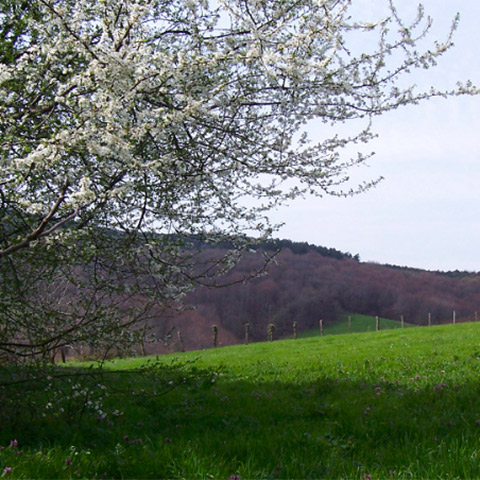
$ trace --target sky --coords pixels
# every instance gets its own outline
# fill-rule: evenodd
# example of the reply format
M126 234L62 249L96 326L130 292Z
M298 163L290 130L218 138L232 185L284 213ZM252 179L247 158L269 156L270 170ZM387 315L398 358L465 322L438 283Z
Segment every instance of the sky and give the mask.
M275 233L275 237L321 245L360 255L360 260L433 270L453 270L480 271L480 95L430 100L420 105L403 108L376 119L374 130L379 136L369 146L367 151L375 151L375 156L368 161L368 166L354 171L354 179L369 180L381 176L385 179L376 187L363 194L346 198L327 197L298 199L272 213L271 217L274 222L283 222L284 226ZM444 38L456 13L460 12L460 24L454 38L455 47L442 57L436 69L411 74L410 81L427 86L454 87L457 80L471 80L480 87L480 0L423 0L425 12L434 19L432 35L440 40ZM354 4L360 6L362 14L377 18L384 0L355 0ZM418 2L414 0L396 1L410 15ZM316 133L313 129L312 138L322 140L320 127Z

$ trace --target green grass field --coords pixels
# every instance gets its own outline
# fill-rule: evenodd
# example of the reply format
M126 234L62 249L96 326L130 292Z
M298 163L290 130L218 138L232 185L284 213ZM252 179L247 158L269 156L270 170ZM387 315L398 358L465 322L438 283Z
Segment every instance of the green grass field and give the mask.
M342 320L334 322L324 321L323 332L325 335L355 333L375 331L376 329L376 317L372 316L356 314L346 314L342 316ZM379 329L383 330L401 328L401 322L381 317L379 319ZM316 329L300 333L297 338L307 338L315 336L320 336L320 329L316 327ZM405 323L405 327L411 327L411 324Z
M467 324L316 337L229 347L161 357L157 360L135 359L118 360L107 364L104 379L96 378L94 368L73 379L64 376L73 366L53 371L48 380L1 389L2 401L0 440L0 475L6 478L192 478L215 479L334 478L480 478L480 324ZM16 378L10 369L0 369L2 377ZM73 389L77 394L62 394Z

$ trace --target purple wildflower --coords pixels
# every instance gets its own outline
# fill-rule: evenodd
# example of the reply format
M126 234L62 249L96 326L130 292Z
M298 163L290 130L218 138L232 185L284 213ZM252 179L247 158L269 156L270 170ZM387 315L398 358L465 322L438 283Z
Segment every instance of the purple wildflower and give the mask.
M12 441L11 439L10 446L10 447L14 447L18 446L18 442L17 439L13 439Z
M6 474L10 473L12 471L12 467L6 467L3 469L3 473Z

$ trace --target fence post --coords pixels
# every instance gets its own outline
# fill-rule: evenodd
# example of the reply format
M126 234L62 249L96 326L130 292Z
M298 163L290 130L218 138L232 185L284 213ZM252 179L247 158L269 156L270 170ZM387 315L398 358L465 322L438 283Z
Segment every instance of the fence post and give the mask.
M267 331L269 339L269 341L271 341L272 342L274 338L274 334L275 326L273 323L269 323L271 324L268 324Z
M428 326L431 326L431 313L428 313Z
M478 313L479 312L475 311L475 322L478 322Z
M376 331L379 331L380 328L378 327L380 327L379 322L379 318L380 317L376 316Z
M250 327L249 323L247 323L244 325L245 329L245 344L248 345L249 341L249 327Z
M322 319L320 320L319 321L320 335L323 336L323 321Z
M351 316L348 316L348 332L351 333L352 324L351 323Z
M181 332L179 329L177 332L177 336L180 344L181 350L181 352L185 352L185 349Z
M297 321L293 322L293 337L295 341L297 338L297 322L295 322Z
M213 339L212 337L213 343L213 347L215 348L217 347L218 329L217 325L213 325L212 327Z
M405 326L404 321L404 317L405 316L401 315L401 328L404 328Z
M454 326L456 323L456 312L457 311L453 310L453 314L452 319Z

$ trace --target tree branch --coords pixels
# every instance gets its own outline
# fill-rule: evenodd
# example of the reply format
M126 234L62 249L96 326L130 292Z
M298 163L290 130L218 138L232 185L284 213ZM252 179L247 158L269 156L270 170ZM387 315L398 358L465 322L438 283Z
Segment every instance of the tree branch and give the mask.
M63 225L68 221L74 218L77 214L79 210L75 210L72 214L58 222L47 230L45 230L48 224L56 213L63 202L70 183L69 185L68 179L63 186L60 195L48 214L44 217L36 229L26 236L23 240L0 251L0 258L5 257L21 249L28 247L31 242L48 235Z

